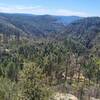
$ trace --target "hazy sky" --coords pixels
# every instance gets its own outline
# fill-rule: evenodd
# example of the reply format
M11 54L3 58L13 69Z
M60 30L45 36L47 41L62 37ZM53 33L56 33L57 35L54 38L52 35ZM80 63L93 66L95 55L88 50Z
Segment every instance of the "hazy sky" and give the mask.
M85 16L100 16L100 0L0 0L0 12L15 13L24 13L37 14L39 15L44 14L59 15L70 15Z

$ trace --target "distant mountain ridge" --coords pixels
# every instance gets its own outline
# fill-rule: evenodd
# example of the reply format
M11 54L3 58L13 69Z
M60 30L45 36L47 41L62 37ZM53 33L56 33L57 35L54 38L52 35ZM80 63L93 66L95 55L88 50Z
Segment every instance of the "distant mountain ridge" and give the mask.
M52 34L59 33L63 30L64 30L66 25L72 22L81 18L82 17L72 16L60 16L44 15L39 15L23 14L14 14L0 13L0 33L11 34L25 34L33 36L43 36L48 34Z
M63 25L67 25L71 23L80 19L83 19L83 17L75 16L57 16L57 18L59 22L65 24Z

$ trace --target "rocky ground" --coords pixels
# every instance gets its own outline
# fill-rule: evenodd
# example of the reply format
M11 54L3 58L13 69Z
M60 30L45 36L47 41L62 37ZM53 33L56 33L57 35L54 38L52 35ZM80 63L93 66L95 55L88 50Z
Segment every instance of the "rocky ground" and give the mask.
M57 92L59 93L55 93L54 98L54 100L78 100L78 98L71 94L67 94L61 93Z
M71 94L66 94L57 92L56 94L55 92L54 98L51 100L80 100L78 98ZM100 99L98 99L91 97L90 100L100 100Z

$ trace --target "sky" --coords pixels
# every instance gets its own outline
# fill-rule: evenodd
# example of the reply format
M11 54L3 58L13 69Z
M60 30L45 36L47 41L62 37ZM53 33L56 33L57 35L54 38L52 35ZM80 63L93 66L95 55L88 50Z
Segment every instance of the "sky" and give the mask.
M100 16L100 0L0 0L0 12L9 13L26 13L31 14L42 15L46 14L53 15L70 16L85 16L83 17L92 16Z

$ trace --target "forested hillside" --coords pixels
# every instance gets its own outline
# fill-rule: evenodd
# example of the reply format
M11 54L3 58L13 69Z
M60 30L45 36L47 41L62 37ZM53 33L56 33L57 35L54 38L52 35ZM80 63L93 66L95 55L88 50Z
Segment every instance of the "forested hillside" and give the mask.
M86 18L73 22L66 27L65 32L63 32L63 36L66 38L68 36L70 36L72 38L76 38L77 39L88 48L90 48L94 45L92 43L96 41L97 37L99 40L100 35L99 37L100 33L99 35L100 31L100 18L98 17L89 17L91 18Z
M100 99L100 17L93 17L76 20L73 22L65 25L65 23L61 22L62 18L58 21L52 16L45 15L43 16L30 15L8 14L0 14L0 51L0 100L58 100L55 93L62 94L71 94L75 96L80 100L85 100ZM60 17L55 16L59 19Z

